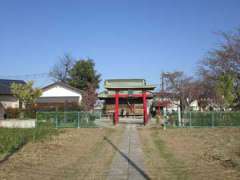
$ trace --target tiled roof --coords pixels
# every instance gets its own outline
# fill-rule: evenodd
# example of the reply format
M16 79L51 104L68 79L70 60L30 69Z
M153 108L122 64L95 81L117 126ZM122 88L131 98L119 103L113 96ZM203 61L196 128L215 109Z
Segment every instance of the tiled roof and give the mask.
M149 85L145 83L147 82L143 79L110 79L105 81L104 85L106 89L153 89L156 87L153 85Z
M0 79L0 95L12 95L11 89L11 85L12 83L21 84L26 84L25 81L19 80L12 80L4 79Z

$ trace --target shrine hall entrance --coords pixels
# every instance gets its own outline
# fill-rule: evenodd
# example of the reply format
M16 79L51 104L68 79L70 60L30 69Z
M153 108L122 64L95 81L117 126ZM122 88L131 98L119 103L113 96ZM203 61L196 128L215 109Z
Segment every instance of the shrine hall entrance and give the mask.
M144 123L143 119L144 117L143 102L143 98L139 97L119 97L119 102L118 111L119 117L118 115L119 120L118 123L121 124L142 124ZM114 121L115 115L115 99L113 98L108 100L108 104L111 104L113 111L113 115L112 117Z
M114 98L115 105L114 118L114 125L117 125L120 121L120 120L124 122L124 121L129 120L126 122L131 123L135 121L133 120L138 121L140 116L141 118L142 116L142 122L145 126L148 123L149 119L148 106L147 101L148 93L145 88L143 89L134 89L138 91L140 90L143 92L140 94L122 94L120 93L122 89L114 89L115 93ZM128 122L131 118L132 122ZM125 91L127 90L125 89L124 89ZM127 89L128 91L129 91L129 89ZM131 90L134 90L132 89L130 89Z
M104 114L109 117L112 117L114 125L116 125L120 122L121 123L125 121L127 123L131 123L135 121L139 122L145 125L148 123L149 119L148 104L148 100L153 98L152 90L156 89L154 85L148 85L144 79L110 79L105 81L104 85L106 90L98 95L100 100L104 100L104 104L103 113Z

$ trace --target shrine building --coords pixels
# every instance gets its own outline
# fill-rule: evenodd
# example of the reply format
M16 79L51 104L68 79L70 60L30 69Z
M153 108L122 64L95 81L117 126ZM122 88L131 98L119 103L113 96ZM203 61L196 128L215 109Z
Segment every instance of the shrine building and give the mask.
M119 123L119 118L123 117L127 118L128 117L132 118L135 117L143 117L143 124L146 125L150 118L149 114L150 112L150 108L153 97L153 91L156 86L147 84L144 79L109 79L104 82L105 92L99 93L98 98L104 101L103 114L104 115L112 118L115 125Z

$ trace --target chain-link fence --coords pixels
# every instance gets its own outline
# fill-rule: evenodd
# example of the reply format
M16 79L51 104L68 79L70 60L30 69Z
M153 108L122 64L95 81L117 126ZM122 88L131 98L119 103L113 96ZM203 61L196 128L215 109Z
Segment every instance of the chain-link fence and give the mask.
M80 128L97 127L96 123L95 125L95 120L97 119L99 115L95 113L85 112L37 112L36 115L37 122L37 126L45 125L47 124L57 128Z
M168 114L166 120L167 118L167 125L169 126L182 127L240 127L240 112L195 112L189 111L191 112L182 112L181 116L181 120L179 123L178 114L176 113Z

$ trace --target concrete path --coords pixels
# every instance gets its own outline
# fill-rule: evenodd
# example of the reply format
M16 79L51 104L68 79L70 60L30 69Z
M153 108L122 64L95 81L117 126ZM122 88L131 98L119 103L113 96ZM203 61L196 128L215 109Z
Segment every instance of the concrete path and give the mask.
M121 180L127 180L125 179L134 180L141 180L150 179L145 171L143 157L143 153L141 148L139 136L136 127L136 125L132 124L128 124L130 125L126 125L125 131L123 134L121 142L118 146L114 145L111 141L107 139L107 140L113 147L117 152L113 160L111 168L109 173L107 179L112 180L112 179Z

